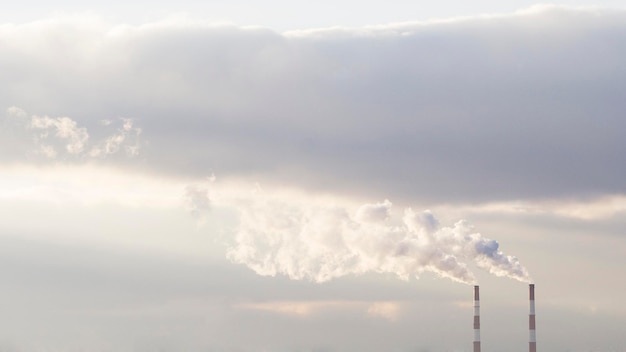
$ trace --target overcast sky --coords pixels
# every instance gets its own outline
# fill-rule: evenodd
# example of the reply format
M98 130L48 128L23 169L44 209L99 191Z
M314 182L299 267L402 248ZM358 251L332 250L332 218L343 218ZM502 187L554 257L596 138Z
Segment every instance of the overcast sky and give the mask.
M558 351L622 351L626 346L625 260L626 168L626 12L618 1L564 1L558 5L535 5L531 2L422 3L418 1L372 2L267 2L262 5L241 0L226 3L185 1L90 4L68 1L52 5L25 1L3 10L0 19L0 269L0 351L470 351L472 347L472 285L480 283L483 350L526 351L528 344L528 283L536 283L538 349Z
M165 18L189 18L202 21L229 23L243 26L258 25L281 31L334 26L353 27L391 23L421 21L433 19L445 19L453 17L513 12L539 3L531 0L521 0L509 1L487 0L474 1L444 0L437 1L415 0L362 1L352 0L273 0L258 2L247 0L209 0L205 1L193 0L172 1L168 0L139 0L130 2L118 0L112 0L104 2L69 0L46 2L39 0L23 0L5 7L0 16L1 22L19 23L42 19L51 15L77 13L93 13L115 23L139 24ZM568 6L587 7L625 8L622 0L561 0L558 4Z

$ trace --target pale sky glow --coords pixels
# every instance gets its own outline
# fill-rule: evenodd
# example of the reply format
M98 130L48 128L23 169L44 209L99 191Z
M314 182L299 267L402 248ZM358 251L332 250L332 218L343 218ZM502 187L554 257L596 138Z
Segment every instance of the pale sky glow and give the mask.
M626 343L622 328L626 323L626 241L626 118L626 10L621 2L571 0L549 5L526 1L430 2L397 0L389 2L325 1L168 1L96 4L74 1L44 3L28 0L5 7L0 15L0 279L0 351L202 351L279 352L472 351L472 284L480 284L483 350L520 352L528 350L528 282L536 283L538 348L543 352L624 351Z

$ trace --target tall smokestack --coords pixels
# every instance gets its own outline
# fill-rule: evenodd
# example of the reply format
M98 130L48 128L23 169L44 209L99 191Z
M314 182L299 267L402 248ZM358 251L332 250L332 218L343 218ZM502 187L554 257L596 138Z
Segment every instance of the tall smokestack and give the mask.
M474 331L473 352L481 352L480 331L480 315L479 292L479 286L474 286Z
M534 288L534 284L530 284L529 287L530 310L529 319L529 352L536 352L536 344L535 321L535 301Z

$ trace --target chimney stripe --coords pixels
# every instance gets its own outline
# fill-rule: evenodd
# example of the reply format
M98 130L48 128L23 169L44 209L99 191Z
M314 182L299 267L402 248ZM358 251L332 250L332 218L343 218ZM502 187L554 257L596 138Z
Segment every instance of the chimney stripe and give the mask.
M480 315L479 292L479 286L474 286L474 324L474 333L473 352L481 352L480 333Z
M529 352L536 352L536 334L535 311L535 299L534 284L529 284L529 301L530 305L529 306L530 310L529 317Z

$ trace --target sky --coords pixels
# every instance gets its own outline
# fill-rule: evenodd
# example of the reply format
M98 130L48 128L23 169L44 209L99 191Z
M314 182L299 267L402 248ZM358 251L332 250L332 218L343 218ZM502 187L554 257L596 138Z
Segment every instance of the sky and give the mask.
M0 273L0 351L213 351L218 352L471 351L473 335L473 285L481 285L481 343L484 351L526 351L528 347L528 283L536 284L537 344L540 351L623 351L626 347L625 325L626 209L626 118L626 9L617 1L565 1L554 4L492 1L392 2L319 1L203 2L184 0L123 3L53 2L24 1L3 8L0 19Z

